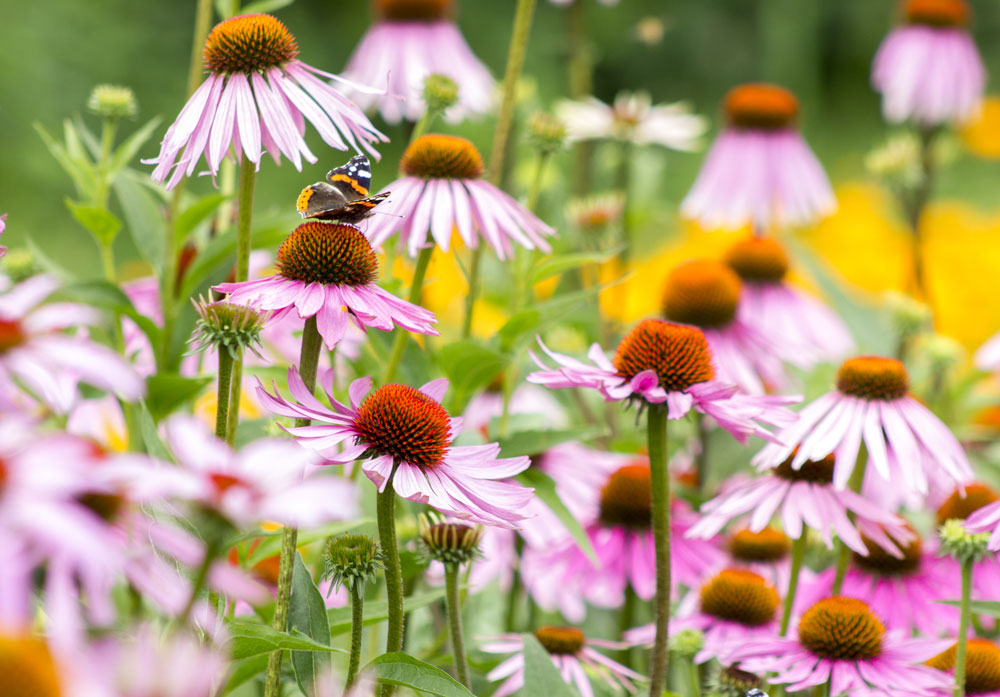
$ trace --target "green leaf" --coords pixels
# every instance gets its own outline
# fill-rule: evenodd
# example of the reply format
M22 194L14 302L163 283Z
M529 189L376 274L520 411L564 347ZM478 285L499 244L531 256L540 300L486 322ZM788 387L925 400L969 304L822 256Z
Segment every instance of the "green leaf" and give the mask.
M571 441L588 441L605 436L608 432L606 428L595 426L572 429L558 430L528 430L517 432L505 439L497 439L501 447L501 453L503 457L516 457L524 455L534 456L544 452L558 444Z
M241 8L241 13L247 14L252 13L271 13L288 6L292 4L295 0L258 0L247 4Z
M459 405L464 404L465 398L479 388L484 386L501 373L507 363L507 358L495 350L487 347L474 340L464 339L442 346L438 354L438 364L448 378L455 392L451 398Z
M269 660L268 654L260 654L239 662L234 668L229 679L220 694L223 695L229 694L237 688L265 671Z
M401 652L394 652L381 655L369 663L364 670L374 672L379 683L401 686L441 697L474 697L469 690L441 669Z
M232 639L231 646L233 660L241 660L280 649L294 651L305 651L346 653L345 651L322 644L294 629L291 633L280 632L266 625L252 622L232 622L229 626Z
M331 523L321 527L309 530L300 530L297 539L297 545L303 546L328 537L337 536L363 525L374 523L372 518L364 518L346 522ZM264 538L249 556L246 565L252 567L263 560L280 553L282 538L282 529L252 534L247 536Z
M50 153L72 180L77 191L82 196L90 196L96 187L95 173L93 168L88 161L75 158L67 151L66 147L45 130L37 121L33 126L43 141Z
M148 121L140 128L134 132L122 142L112 156L108 175L114 178L117 173L132 162L141 148L150 138L162 119L159 115Z
M523 638L524 672L524 686L521 691L525 697L576 697L574 690L565 682L559 670L555 665L546 649L542 646L533 634L525 633Z
M504 350L509 350L522 338L536 332L541 320L540 314L537 310L532 309L519 312L511 317L500 329L498 333L501 346Z
M82 205L67 197L64 202L76 220L95 237L100 244L107 246L111 244L121 228L121 222L108 210L93 206Z
M158 421L171 413L182 404L195 398L212 379L211 377L197 378L189 378L174 374L157 374L147 378L147 396L146 403L154 419Z
M171 462L173 459L168 449L161 439L157 430L155 422L145 402L140 402L139 417L139 425L140 431L143 441L145 452L152 456L165 462Z
M221 204L232 197L225 194L211 194L198 199L184 210L177 218L175 225L178 245L182 245L195 227L214 213Z
M92 280L79 282L65 286L60 290L60 294L76 302L81 302L129 317L143 332L154 346L159 342L160 330L152 320L138 312L126 294L116 285L105 280Z
M985 615L1000 619L1000 601L971 600L970 603L970 613L976 615ZM938 603L957 607L961 604L959 600L936 600Z
M228 230L214 237L204 248L199 251L194 260L183 276L177 297L185 298L192 297L200 285L207 280L212 273L221 267L230 265L235 261L236 239L236 228L229 228ZM273 249L282 242L290 231L288 225L273 225L254 229L252 237L252 248L257 249L264 248Z
M333 608L327 611L332 637L351 632L351 607ZM376 624L388 620L388 609L386 601L365 602L363 627ZM442 588L431 592L413 596L404 599L404 609L407 613L427 606L443 598L446 590Z
M292 588L288 619L290 629L299 631L323 645L330 645L331 637L325 603L300 555L296 552L293 570ZM305 693L309 695L319 672L324 664L328 663L325 656L312 652L293 651L290 656L297 680Z
M152 265L158 276L162 273L165 251L165 241L166 223L161 202L156 197L144 184L136 180L136 174L130 171L125 171L114 180L113 188L121 206L129 234L142 257Z
M581 550L595 564L599 563L588 536L579 521L567 508L557 493L554 481L547 475L536 469L531 468L517 475L518 481L527 486L534 488L535 494L544 504L548 506L567 529ZM508 456L502 451L503 456Z
M624 250L624 246L620 245L603 251L583 252L546 257L533 267L530 274L530 283L535 284L552 276L561 274L588 264L602 263L612 258Z

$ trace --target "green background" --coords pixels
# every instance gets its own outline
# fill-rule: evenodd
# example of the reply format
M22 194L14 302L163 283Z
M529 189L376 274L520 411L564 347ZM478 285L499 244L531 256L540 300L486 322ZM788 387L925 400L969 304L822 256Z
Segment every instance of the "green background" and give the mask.
M886 136L877 98L867 83L872 55L897 15L896 3L883 0L625 0L611 8L584 0L594 65L594 92L608 101L621 89L645 89L656 102L688 100L717 127L718 104L727 89L738 82L767 79L794 89L803 99L803 129L835 181L864 176L863 154ZM37 122L58 135L63 119L81 112L94 84L109 82L133 87L141 107L138 120L122 124L123 135L156 114L165 119L141 156L154 156L166 127L183 105L195 1L53 0L5 3L0 31L0 211L10 213L4 243L15 246L28 235L56 260L85 276L99 274L96 251L86 232L71 218L62 201L73 192L70 181L47 152L31 124ZM340 71L372 18L366 2L345 0L301 0L276 12L298 39L303 61L329 71ZM702 157L650 148L636 156L638 207L653 210L644 234L670 234L676 206L694 177ZM568 10L539 0L525 70L536 86L522 116L535 106L550 106L566 93ZM458 23L475 52L497 77L502 75L515 0L459 0ZM326 147L310 127L306 140L321 160L300 173L286 162L280 167L265 159L258 181L257 213L288 209L290 226L297 220L292 209L298 191L347 157ZM996 184L995 165L965 156L943 178L940 189L992 209ZM988 68L1000 62L1000 4L975 1L974 32ZM401 127L385 126L377 116L373 120L392 139L375 171L375 189L392 179L406 134ZM488 153L493 123L487 118L457 128ZM665 28L661 41L650 45L637 39L636 23L651 17ZM135 256L128 235L119 235L116 251L120 261ZM599 175L610 186L613 164L607 158ZM194 191L209 191L212 182L207 176L193 182ZM559 225L559 210L550 204L547 219ZM566 183L557 175L549 183L558 192ZM84 115L92 130L100 129L96 116ZM521 194L527 171L514 181ZM571 158L561 156L562 171L568 172Z

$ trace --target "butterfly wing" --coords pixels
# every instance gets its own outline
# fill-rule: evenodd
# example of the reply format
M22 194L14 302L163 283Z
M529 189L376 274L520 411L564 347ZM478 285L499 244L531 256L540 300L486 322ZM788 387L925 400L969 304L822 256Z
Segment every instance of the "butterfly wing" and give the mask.
M371 183L371 169L369 159L364 155L357 155L349 160L347 164L333 169L327 175L327 181L333 186L344 192L348 200L356 200L368 197Z
M329 214L344 207L350 201L341 190L325 182L318 182L303 189L299 195L296 206L297 210L303 218L334 219L337 217Z

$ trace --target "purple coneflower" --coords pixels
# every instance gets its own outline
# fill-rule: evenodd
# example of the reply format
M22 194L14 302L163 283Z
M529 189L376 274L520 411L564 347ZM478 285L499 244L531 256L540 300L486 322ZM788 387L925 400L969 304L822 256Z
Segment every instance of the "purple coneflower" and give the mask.
M769 237L749 237L732 245L727 252L725 261L740 277L743 284L736 316L747 326L765 328L769 336L786 349L782 351L784 359L803 368L809 368L820 362L843 359L854 346L853 339L840 317L823 303L793 286L785 280L789 267L788 255L776 239Z
M750 640L734 648L728 658L739 663L740 669L754 673L769 674L768 682L785 685L788 692L796 692L820 685L829 685L829 694L863 697L879 694L888 697L938 697L938 691L951 685L950 677L921 664L940 650L942 642L909 638L905 632L887 632L882 622L864 601L854 598L837 596L821 600L804 612L799 622L796 637L769 637Z
M662 313L668 320L698 327L704 335L710 349L719 380L737 385L745 392L756 395L763 394L767 388L780 388L786 381L782 357L795 355L792 347L781 344L770 330L770 325L753 323L745 320L739 309L742 303L743 285L738 274L722 262L711 260L693 260L677 266L669 273L663 292ZM768 327L767 334L757 327Z
M428 108L422 94L425 78L433 73L450 77L458 87L458 102L445 112L445 119L458 122L469 116L482 115L490 110L494 101L495 83L488 70L473 53L452 18L455 4L453 0L373 0L377 18L354 51L344 72L346 76L363 84L382 84L388 75L389 82L386 94L357 93L352 95L363 109L375 106L387 123L397 123L401 120L418 121Z
M967 520L972 514L1000 500L1000 495L991 487L979 481L962 486L951 493L937 509L936 522L939 527L950 519ZM1000 600L1000 562L995 555L986 555L982 560L974 562L974 569L972 577L973 597L978 600ZM959 564L953 557L946 557L958 574Z
M386 186L383 191L391 191L395 202L388 215L377 215L369 219L366 233L374 246L380 246L396 231L400 232L399 244L413 257L429 243L428 234L440 249L448 251L455 230L468 248L477 248L482 236L502 260L512 255L512 241L528 249L551 250L544 237L554 235L554 230L504 192L483 179L484 165L481 155L470 141L456 136L430 134L419 137L410 144L403 156L400 168L405 176Z
M640 322L620 343L613 360L608 360L596 342L587 353L592 366L552 351L539 341L544 352L558 364L556 368L550 368L532 353L532 357L542 370L530 374L527 381L553 388L587 387L598 390L608 401L641 399L651 403L667 403L669 419L681 419L693 409L712 417L742 444L751 434L767 439L774 437L757 422L778 426L790 424L795 418L783 406L800 401L798 396L759 396L738 394L737 386L716 380L711 351L702 331L694 327L656 319L647 319Z
M338 76L317 69L297 59L299 50L295 39L282 22L267 14L249 14L230 18L216 25L207 38L203 54L204 64L209 76L190 98L166 133L158 156L146 163L156 165L151 178L172 188L185 176L191 176L203 153L209 170L214 176L231 147L236 158L245 155L250 162L258 163L265 149L278 164L282 153L301 171L301 159L316 162L303 137L305 119L309 120L329 146L341 150L365 148L378 158L370 143L388 140L371 123L358 107L320 78L327 78L362 89Z
M896 541L908 541L912 535L901 518L881 508L849 489L838 489L833 486L835 465L833 457L829 455L814 461L804 461L795 468L793 455L762 475L731 488L700 506L701 517L686 534L692 537L712 538L730 521L748 515L747 527L751 532L763 531L775 515L782 523L784 532L792 539L800 539L807 527L814 529L828 547L832 548L834 534L857 554L866 555L868 551L861 533L869 534L889 554L899 555Z
M574 627L543 626L535 631L535 636L548 653L567 684L575 685L582 697L594 697L594 691L587 674L587 668L596 673L614 690L621 688L629 692L635 692L634 680L642 680L643 676L607 657L593 647L617 649L624 648L622 644L587 638L582 631ZM486 653L514 654L502 662L487 675L489 681L505 680L494 693L492 697L506 697L524 686L525 672L525 662L522 636L517 634L505 634L479 647Z
M776 588L759 574L745 569L727 568L707 580L698 591L691 591L677 609L677 617L671 624L671 634L692 629L704 633L703 647L694 657L695 663L703 663L714 658L726 665L730 651L753 639L769 638L777 633L780 598ZM652 645L655 632L654 624L649 624L625 632L625 641L640 645Z
M277 252L277 275L239 283L222 283L214 289L228 294L230 303L253 305L262 310L274 311L269 321L279 320L294 310L302 320L315 316L318 330L329 350L343 339L350 320L360 328L371 327L389 331L397 325L413 332L436 335L434 314L429 311L395 297L377 285L378 267L377 257L366 237L354 226L311 221L299 225L282 243Z
M779 442L768 443L755 457L753 462L761 467L776 467L794 453L790 467L797 470L808 460L820 460L832 453L835 459L833 483L839 490L846 486L856 466L862 440L866 448L868 461L885 482L922 495L928 494L928 480L943 476L960 484L972 480L972 469L961 446L955 437L937 417L909 394L909 377L903 364L895 359L873 356L862 356L849 359L842 364L837 374L836 389L818 398L800 412L798 421L778 434Z
M592 97L584 101L564 101L557 106L557 116L566 124L568 139L572 141L598 139L620 140L639 145L656 144L676 150L689 151L697 149L701 136L706 130L705 118L691 113L687 105L680 103L652 106L649 94L643 92L635 93L622 92L617 96L613 105L606 104Z
M78 398L77 382L82 381L113 393L126 400L136 400L145 394L145 385L133 368L115 352L82 336L72 336L62 333L64 329L98 324L100 317L96 311L86 306L66 302L41 304L60 285L53 276L38 275L14 286L0 297L0 392L21 392L18 382L28 389L29 393L58 413L68 413Z
M976 46L966 27L970 18L971 11L966 0L905 0L902 5L904 23L890 32L883 41L874 59L871 78L873 86L883 95L882 108L885 118L892 123L911 119L925 128L965 120L979 107L986 80L986 72Z
M964 695L979 697L1000 697L1000 647L987 639L979 638L971 638L966 641L965 668L965 679L962 687ZM926 661L927 665L945 673L953 682L957 651L956 644ZM951 691L942 690L938 697L950 697Z
M315 425L287 429L301 445L320 453L331 462L345 464L365 456L361 466L367 477L383 492L391 478L394 491L406 499L428 504L442 513L473 522L510 528L525 516L524 509L532 499L533 490L504 481L529 467L529 457L498 459L500 448L496 443L474 446L457 446L452 443L461 429L461 418L451 418L440 402L449 385L446 379L435 380L418 389L398 384L387 384L371 392L372 378L356 379L349 388L350 404L346 406L328 393L332 409L322 405L304 385L298 371L293 368L289 370L288 385L295 402L270 394L258 380L257 395L269 410L278 415L313 420Z
M682 213L709 228L738 228L751 223L757 233L766 231L776 225L806 225L832 213L836 207L836 201L825 172L796 127L799 110L798 100L792 93L778 86L764 83L752 83L736 87L727 94L724 105L725 127L712 146L692 187L682 203Z

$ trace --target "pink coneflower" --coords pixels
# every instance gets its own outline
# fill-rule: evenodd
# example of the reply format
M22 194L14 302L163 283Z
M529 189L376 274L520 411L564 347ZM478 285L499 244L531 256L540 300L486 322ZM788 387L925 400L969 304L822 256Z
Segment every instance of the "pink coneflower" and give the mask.
M905 0L902 5L904 24L891 31L882 42L874 59L871 79L873 87L883 95L882 108L885 118L891 122L901 122L910 119L925 127L966 120L979 106L986 80L986 72L976 46L966 27L972 13L965 0Z
M941 649L941 642L907 638L904 632L887 632L882 622L864 601L855 598L837 596L820 600L802 614L795 637L773 637L750 640L734 648L729 657L744 671L772 674L768 682L786 685L787 692L797 692L814 686L829 684L829 694L864 697L879 695L890 697L937 697L937 690L949 688L951 682L948 676L919 663L935 655Z
M212 434L203 423L185 415L175 415L166 422L166 442L193 482L187 497L213 509L240 527L248 527L264 521L274 521L297 527L310 527L331 521L348 519L357 513L356 491L350 482L320 473L305 476L311 465L319 464L318 457L286 440L270 438L254 441L238 452Z
M369 218L366 234L374 246L382 245L396 230L400 232L399 245L414 257L429 243L428 234L439 248L445 251L449 249L454 230L468 248L476 248L482 236L502 260L512 255L512 241L528 249L551 250L544 237L554 235L554 230L504 192L483 179L484 166L482 158L473 144L466 139L454 136L432 134L419 137L408 146L399 167L406 176L386 186L383 191L391 191L395 202L390 214Z
M737 385L748 394L763 394L766 388L782 387L786 381L782 357L796 355L791 346L782 345L769 325L746 321L738 310L742 303L743 285L738 275L724 263L712 260L692 260L674 268L669 274L663 291L662 310L664 317L669 320L698 327L704 334L710 348L719 380ZM768 329L766 333L757 327Z
M925 637L954 636L959 628L959 611L957 607L940 604L939 600L951 598L960 583L958 567L951 558L938 556L936 544L931 540L924 540L911 528L912 539L909 543L899 545L901 556L891 554L867 537L862 538L867 549L864 555L854 552L844 578L841 592L847 596L863 598L878 611L887 629L915 633ZM803 601L809 603L829 595L834 580L835 570L831 568L819 573L813 582L802 587Z
M60 330L96 324L100 321L99 314L91 308L73 303L40 304L60 286L57 280L47 275L38 275L16 285L0 297L0 391L17 390L20 382L34 396L59 413L69 412L78 397L77 383L82 381L111 392L126 400L136 400L145 394L145 385L135 371L115 352L84 337L64 334Z
M974 513L1000 500L1000 495L991 487L979 481L969 484L965 484L951 493L937 509L936 522L939 527L950 519L967 520ZM987 555L983 559L974 563L972 579L973 589L973 597L978 600L1000 600L1000 562L996 555ZM958 573L959 562L951 557L945 557Z
M299 50L295 39L282 22L266 14L249 14L231 18L216 25L207 38L203 54L205 68L210 75L191 97L165 135L159 155L146 163L157 165L152 174L154 180L172 188L184 177L192 174L203 153L209 170L214 175L231 148L237 160L245 155L250 162L258 163L265 149L278 163L282 154L301 172L301 159L316 162L303 137L305 119L309 120L329 146L341 150L352 148L360 152L359 144L378 158L370 143L388 140L370 122L358 107L320 78L327 78L364 89L337 76L317 69L296 59Z
M687 105L680 103L652 106L650 95L644 92L634 93L623 92L617 96L612 106L591 97L584 101L564 101L557 106L557 116L566 124L569 141L600 139L623 140L637 145L656 144L676 150L689 151L697 149L706 127L705 119L692 113Z
M868 461L885 482L891 482L893 486L924 495L928 494L928 478L945 477L959 484L972 480L972 469L958 441L943 423L909 394L909 377L902 363L894 359L872 356L850 358L842 364L837 374L836 389L818 398L800 412L798 421L778 434L779 442L768 443L752 460L760 467L777 467L797 449L790 465L795 470L808 460L820 460L833 453L835 457L833 485L841 489L846 486L856 465L862 439L866 447Z
M682 203L682 213L709 228L738 228L750 223L759 231L765 231L776 225L806 225L834 212L836 201L825 172L795 126L799 113L799 102L792 93L775 85L755 83L738 86L727 94L724 106L726 125L711 148L694 184Z
M996 371L1000 370L1000 333L997 333L984 342L977 350L974 356L974 361L977 368L988 371Z
M425 79L433 73L450 77L458 87L458 102L444 113L449 121L460 121L468 116L483 115L491 109L494 99L495 83L488 70L473 53L452 18L455 3L451 0L374 0L373 4L377 17L353 53L344 72L351 79L363 84L382 84L388 75L389 82L386 94L356 93L353 97L364 110L375 106L386 122L395 124L401 120L418 121L427 109L422 93Z
M587 638L580 630L574 627L543 626L535 631L535 636L541 645L545 648L567 684L575 685L582 697L594 697L594 691L587 676L587 669L595 672L614 690L622 688L629 692L635 692L634 680L642 680L643 676L607 657L593 647L617 649L624 648L622 644ZM525 672L522 635L506 634L479 647L486 653L514 654L502 662L487 675L489 681L504 680L492 697L506 697L524 686Z
M965 670L965 679L962 687L964 695L980 697L1000 697L1000 647L987 639L971 638L966 641ZM957 645L952 646L926 661L927 665L944 673L953 683L957 652ZM938 697L949 697L953 692L942 690Z
M781 245L773 238L750 237L733 244L727 251L725 261L740 277L743 284L736 316L747 326L766 328L767 334L785 348L782 352L783 358L803 368L809 368L820 362L843 359L854 346L853 339L840 317L823 303L784 281L789 267L788 257Z
M311 221L299 225L282 243L277 252L277 275L239 283L225 283L215 286L215 290L228 294L230 303L254 305L262 310L273 311L272 320L280 319L294 310L300 319L315 317L318 330L328 348L333 349L345 336L349 319L360 328L371 327L389 331L397 325L412 332L436 335L434 314L429 311L395 297L377 285L378 265L376 254L362 232L350 225Z
M650 470L646 461L634 461L605 472L600 483L578 493L581 499L571 511L580 518L596 556L596 565L568 535L543 546L526 546L523 557L523 576L526 587L540 606L546 609L558 609L571 621L582 621L586 611L584 601L599 607L621 607L627 587L631 587L640 599L649 600L654 596L656 578L653 547ZM676 499L671 506L671 576L673 585L698 586L709 571L722 565L725 553L712 543L685 539L685 534L696 517L685 502ZM566 477L556 479L560 497L566 488Z
M730 651L751 640L771 637L778 632L778 610L780 602L778 590L760 575L746 569L728 568L710 578L696 591L692 591L681 603L670 629L672 634L693 629L704 634L703 648L694 656L695 663L703 663L714 658L726 665ZM652 645L655 633L655 625L649 624L625 632L625 641L639 645Z
M543 369L527 376L527 381L553 388L587 387L598 390L607 400L642 399L652 403L667 403L669 419L681 419L693 409L712 417L741 443L746 443L749 436L754 435L769 439L773 437L759 422L777 426L791 423L795 418L782 406L798 401L799 397L755 396L737 394L739 388L716 380L710 348L702 331L694 327L656 319L647 319L639 323L620 343L613 361L609 361L598 344L593 344L588 354L593 366L553 352L539 341L544 352L558 364L555 369L550 368L532 353L533 360Z
M838 489L833 486L835 463L831 455L812 461L803 461L795 468L796 457L791 456L762 475L734 487L700 506L701 518L687 533L692 537L714 538L731 520L748 515L747 527L754 532L763 530L776 515L782 523L784 531L791 539L800 539L807 527L814 529L822 538L827 547L832 548L834 534L856 553L863 555L869 553L860 533L868 534L890 554L899 554L896 541L908 541L912 536L903 520L848 489Z
M440 403L449 383L444 379L435 380L418 389L398 384L387 384L371 392L372 378L356 379L349 388L350 406L343 404L328 393L332 409L321 404L304 385L295 368L289 370L288 386L295 401L285 400L277 391L271 396L258 380L257 394L269 410L278 415L313 420L315 425L287 429L305 447L319 452L331 462L345 464L365 456L361 466L367 477L383 492L391 476L394 491L404 498L428 504L443 513L474 522L509 527L525 517L524 509L532 499L532 489L503 481L526 469L530 463L527 457L498 459L500 448L496 443L476 446L457 446L452 443L461 429L461 419L452 418Z
M4 232L6 225L6 221L7 215L6 213L0 216L0 235ZM7 247L0 244L0 258L2 258L6 255L7 251Z

